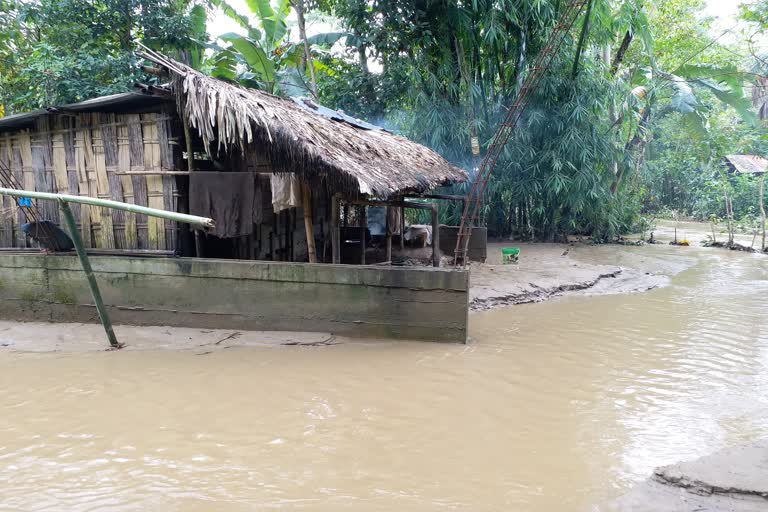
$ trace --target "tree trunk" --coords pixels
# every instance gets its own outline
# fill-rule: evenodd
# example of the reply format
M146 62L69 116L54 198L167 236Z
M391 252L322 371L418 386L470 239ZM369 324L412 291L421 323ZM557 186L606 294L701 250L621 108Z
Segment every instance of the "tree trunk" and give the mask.
M573 65L572 74L572 79L576 79L578 75L580 60L589 35L591 13L593 5L593 0L589 0L587 4L587 8L582 28L576 50L576 53Z
M638 127L637 131L632 139L625 146L625 151L630 151L635 147L639 147L638 159L642 158L642 155L645 150L649 137L648 128L650 117L650 108L648 107L643 114ZM618 190L624 175L624 166L614 161L615 176L614 181L611 186L611 193L614 197Z
M527 34L525 24L521 28L521 37L519 53L516 69L517 88L517 92L521 91L524 81L526 60L527 44Z
M732 206L730 198L728 192L728 184L727 179L723 174L723 190L725 203L726 213L726 217L728 232L728 245L730 246L734 243L734 239L732 221Z
M125 1L123 7L122 16L123 14L123 26L121 27L120 40L120 46L122 50L128 51L132 51L132 14L133 2L129 1Z
M304 48L304 58L302 59L305 65L303 66L305 70L308 66L311 81L312 93L316 100L318 97L318 93L314 68L310 47L307 37L306 30L305 12L304 5L304 0L292 0L292 4L296 10L299 32Z
M759 182L759 201L761 216L761 225L762 237L761 250L765 252L766 246L766 213L764 203L764 184L765 174L761 174Z
M610 72L611 76L615 76L633 39L633 34L631 31L627 31L621 44L617 52L611 65Z
M515 215L515 204L510 201L507 219L507 224L505 232L503 235L507 235L511 236L513 232L513 227Z

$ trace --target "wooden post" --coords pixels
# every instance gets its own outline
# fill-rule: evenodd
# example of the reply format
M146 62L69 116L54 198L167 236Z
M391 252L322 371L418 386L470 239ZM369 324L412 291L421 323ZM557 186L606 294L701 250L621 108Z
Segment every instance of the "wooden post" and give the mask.
M272 216L272 226L270 227L269 238L269 243L270 261L276 261L275 256L275 230L277 226L277 216L273 211Z
M386 252L385 261L391 264L392 260L392 228L390 221L390 208L392 207L387 206L385 211L386 219Z
M766 213L764 203L764 185L765 173L760 175L759 186L759 198L761 217L762 243L761 248L764 252L766 248Z
M283 231L284 229L283 238L283 250L282 261L291 261L290 254L291 253L290 248L290 209L286 209L280 212L280 214L282 217Z
M404 236L405 230L405 208L400 206L400 250L403 251L404 249L404 244L405 240Z
M316 247L315 242L311 198L311 192L308 184L306 181L302 181L302 205L308 252L308 257L309 263L317 263Z
M432 208L432 243L433 249L432 253L433 265L435 267L440 267L439 233L439 207L437 203L433 203Z
M110 346L114 349L119 349L124 346L118 342L115 334L96 281L90 262L83 244L82 239L73 215L67 202L60 200L60 206L72 240L79 258L89 286L99 317L107 336Z
M340 233L340 198L335 194L331 199L332 203L331 222L332 252L332 263L336 264L340 264L340 244L341 240Z
M367 221L367 215L366 206L362 205L359 209L360 236L361 254L361 264L364 265L366 264L366 247L367 243L366 239Z
M186 115L182 113L182 122L186 146L188 171L190 174L195 170L194 161L194 156L191 133ZM197 258L203 258L204 256L203 233L198 229L194 230L195 248ZM190 188L192 187L188 187L188 197Z

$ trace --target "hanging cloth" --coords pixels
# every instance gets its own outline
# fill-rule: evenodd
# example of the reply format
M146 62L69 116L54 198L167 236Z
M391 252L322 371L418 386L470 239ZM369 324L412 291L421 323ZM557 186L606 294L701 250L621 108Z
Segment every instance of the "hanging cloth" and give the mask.
M401 214L401 207L388 207L388 230L390 235L401 235L401 223L402 219Z
M215 221L216 225L213 235L222 238L233 238L252 234L254 222L260 221L261 212L260 195L255 193L255 176L249 172L207 172L195 171L190 174L190 184L189 195L190 213L194 215L211 218Z
M298 178L295 174L273 174L271 176L271 181L272 201L274 212L278 213L283 210L290 208L295 208L301 206L302 199L300 182Z

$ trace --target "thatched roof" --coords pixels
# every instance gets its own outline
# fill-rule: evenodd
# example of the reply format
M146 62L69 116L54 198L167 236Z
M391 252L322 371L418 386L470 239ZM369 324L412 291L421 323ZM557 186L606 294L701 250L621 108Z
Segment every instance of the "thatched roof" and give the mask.
M768 160L755 155L727 155L726 159L733 171L742 174L764 174L768 168Z
M384 130L371 129L343 118L323 115L304 105L257 90L242 87L207 76L169 58L147 50L142 56L160 66L171 75L171 82L180 110L197 131L209 150L213 144L226 149L238 148L245 150L252 147L266 151L276 172L294 172L312 181L322 177L345 191L385 198L404 192L421 192L443 185L467 181L467 175L430 149Z
M53 106L33 111L15 114L0 118L0 133L19 130L34 127L36 119L51 114L72 114L96 112L131 113L158 111L164 104L172 103L172 99L146 93L132 92L122 93L99 97L75 103Z

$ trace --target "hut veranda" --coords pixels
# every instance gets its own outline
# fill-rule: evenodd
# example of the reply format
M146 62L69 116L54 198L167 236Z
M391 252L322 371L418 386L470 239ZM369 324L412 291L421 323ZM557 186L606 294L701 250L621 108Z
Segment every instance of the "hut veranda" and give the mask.
M365 214L373 206L384 207L385 240L389 249L393 237L402 238L403 212L408 197L418 197L436 187L466 181L467 175L427 148L382 129L318 105L307 99L287 99L213 79L167 57L145 54L169 80L167 86L141 86L141 90L3 118L0 124L0 180L4 186L40 191L97 197L214 218L217 228L211 233L195 232L175 222L91 206L72 205L86 247L122 251L171 252L185 256L303 262L365 262L365 245L371 241ZM15 198L3 197L0 212L0 248L31 247L20 227L28 221L25 209ZM40 200L36 206L42 218L60 223L57 204ZM420 202L416 207L433 208Z

